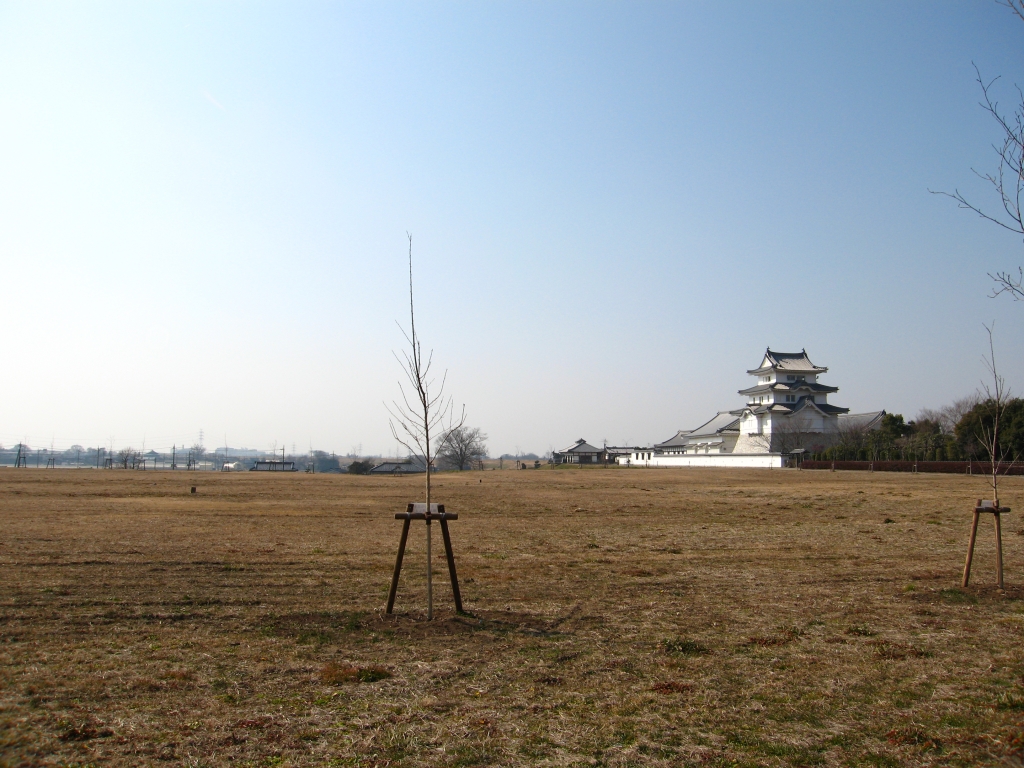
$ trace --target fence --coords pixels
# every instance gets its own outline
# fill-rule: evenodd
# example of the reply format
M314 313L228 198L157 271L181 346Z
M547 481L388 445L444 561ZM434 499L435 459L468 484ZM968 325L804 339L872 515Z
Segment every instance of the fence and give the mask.
M892 460L866 461L840 461L806 460L801 463L802 469L904 472L918 472L990 475L992 468L991 462L983 461L914 461ZM1024 475L1024 464L1018 463L1000 462L998 466L999 474Z

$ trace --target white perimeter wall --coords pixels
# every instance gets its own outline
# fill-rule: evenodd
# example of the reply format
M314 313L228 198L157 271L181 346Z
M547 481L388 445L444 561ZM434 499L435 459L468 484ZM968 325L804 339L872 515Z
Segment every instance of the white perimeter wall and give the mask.
M731 453L719 454L710 454L664 455L655 455L650 460L630 463L634 467L689 467L780 468L786 465L783 455L774 453L744 454ZM618 463L625 464L625 459L621 459Z

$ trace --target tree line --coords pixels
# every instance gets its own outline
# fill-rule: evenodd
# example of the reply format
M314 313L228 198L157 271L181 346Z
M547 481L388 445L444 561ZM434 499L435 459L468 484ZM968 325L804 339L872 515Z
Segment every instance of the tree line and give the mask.
M989 450L986 446L986 436L992 434L996 413L1000 409L998 433L999 455L1010 462L1024 460L1024 398L1009 398L1001 406L991 398L971 394L939 409L922 409L915 420L906 422L902 414L885 414L880 425L875 430L862 427L839 428L830 446L817 446L812 457L821 460L985 461L989 459Z

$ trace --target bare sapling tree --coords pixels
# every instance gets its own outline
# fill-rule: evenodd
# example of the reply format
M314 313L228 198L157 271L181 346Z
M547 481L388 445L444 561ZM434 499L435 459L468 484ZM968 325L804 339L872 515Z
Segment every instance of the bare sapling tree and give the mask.
M983 361L992 382L983 381L981 387L982 400L988 407L988 418L981 418L978 436L990 460L990 470L989 481L993 494L993 504L997 509L1000 505L998 491L1000 474L1008 472L1015 462L1010 462L1010 466L1002 467L1003 461L1008 455L1008 450L1000 445L1000 426L1003 415L1012 394L1004 379L998 372L994 350L993 324L984 326L988 334L989 354Z
M399 324L408 346L400 355L394 355L402 367L406 381L398 381L402 400L394 400L391 405L384 404L391 417L389 423L394 439L413 454L421 457L425 465L425 495L427 519L427 570L428 620L433 618L430 511L432 462L445 447L453 430L462 427L465 420L464 407L456 422L453 399L444 394L446 372L442 375L440 384L435 388L431 372L433 351L424 356L415 325L412 260L412 235L407 233L409 245L409 257L410 328L408 332Z
M957 188L953 193L935 192L956 200L961 208L973 211L984 219L1018 235L1024 236L1024 115L1024 92L1018 84L1016 88L1019 103L1011 113L1002 109L993 94L993 88L999 77L986 82L975 64L975 71L982 94L980 105L997 123L1002 137L992 146L998 158L996 171L984 173L971 169L975 174L994 189L1004 212L995 213L970 201ZM1016 271L1001 271L988 274L995 284L992 293L992 298L1006 292L1016 300L1024 300L1024 267L1018 267ZM1024 0L997 0L1024 22Z
M461 470L486 457L486 444L487 436L478 428L472 428L462 425L451 430L445 437L444 444L439 452L439 457L445 466Z

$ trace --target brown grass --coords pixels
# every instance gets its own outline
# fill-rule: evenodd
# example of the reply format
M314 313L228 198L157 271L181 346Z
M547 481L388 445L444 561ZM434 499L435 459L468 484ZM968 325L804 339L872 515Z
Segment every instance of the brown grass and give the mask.
M399 531L392 514L419 497L420 478L0 469L0 766L64 765L405 766L537 765L624 766L896 766L1017 764L1024 745L1024 553L1019 536L1005 536L1006 592L994 589L991 521L980 533L973 586L958 588L971 510L984 482L961 476L778 471L608 470L489 471L438 476L436 496L461 518L451 525L468 616L453 614L439 535L435 540L438 619L425 622L424 526L413 528L395 617L382 615ZM1024 498L1024 479L1011 478L1002 497L1017 513Z

